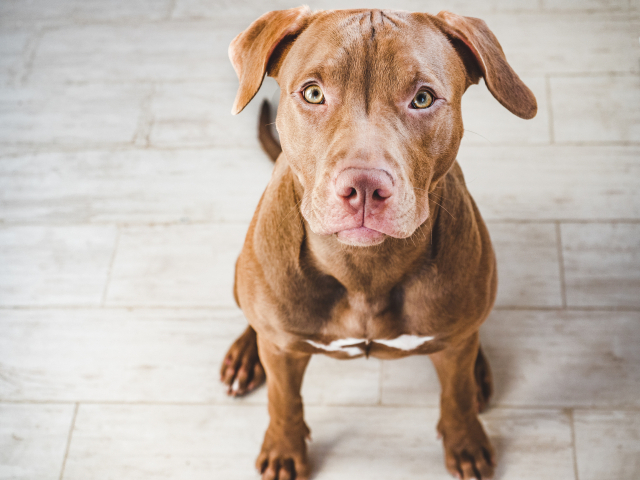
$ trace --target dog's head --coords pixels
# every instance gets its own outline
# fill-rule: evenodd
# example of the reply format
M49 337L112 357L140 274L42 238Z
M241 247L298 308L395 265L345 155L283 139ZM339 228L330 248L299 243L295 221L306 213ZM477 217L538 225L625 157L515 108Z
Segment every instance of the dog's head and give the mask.
M241 82L232 112L238 114L257 92L266 73L274 77L282 88L276 123L285 157L303 190L301 211L313 232L323 235L337 234L338 240L351 245L374 245L389 237L408 238L429 216L429 195L454 162L463 133L461 98L466 89L482 77L494 97L511 112L523 118L534 118L537 109L535 97L510 67L496 38L482 20L442 12L436 16L423 13L371 10L346 10L311 12L306 6L295 9L266 13L234 39L229 48L230 58Z

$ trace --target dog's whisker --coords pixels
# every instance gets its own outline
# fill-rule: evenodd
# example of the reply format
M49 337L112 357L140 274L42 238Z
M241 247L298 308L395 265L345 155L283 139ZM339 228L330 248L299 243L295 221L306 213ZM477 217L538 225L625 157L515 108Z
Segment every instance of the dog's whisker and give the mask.
M455 218L443 205L439 203L435 200L433 200L434 203L439 206L447 213L451 216L451 218L455 219Z
M297 212L296 215L300 214L300 210L298 207L302 201L301 199L299 202L297 202L295 206L291 208L291 209L287 214L282 220L278 226L278 230L282 226L287 219L293 212Z
M488 142L492 145L493 145L493 142L492 142L488 139L482 135L476 132L466 129L464 129L465 132L469 132L479 136Z

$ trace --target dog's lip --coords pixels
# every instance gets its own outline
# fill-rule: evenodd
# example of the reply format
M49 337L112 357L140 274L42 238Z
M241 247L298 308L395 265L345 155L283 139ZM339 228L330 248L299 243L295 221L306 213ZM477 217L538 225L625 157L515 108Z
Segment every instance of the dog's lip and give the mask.
M386 236L384 233L362 226L354 228L343 230L336 233L338 240L343 243L355 246L369 246L376 245L382 242Z

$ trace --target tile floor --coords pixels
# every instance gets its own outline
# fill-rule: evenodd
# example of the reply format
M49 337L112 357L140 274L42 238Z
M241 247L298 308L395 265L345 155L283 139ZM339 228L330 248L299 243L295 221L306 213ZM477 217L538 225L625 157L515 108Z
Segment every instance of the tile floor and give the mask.
M258 101L236 118L229 114L237 83L226 53L229 41L263 11L297 6L289 0L32 0L3 0L0 4L0 479L258 479L252 467L267 420L265 388L240 401L227 398L218 382L218 365L229 343L246 324L231 295L234 262L250 217L272 169L254 138ZM512 65L536 94L541 109L533 121L522 121L501 108L482 85L469 90L464 100L466 134L459 156L471 190L487 221L497 250L501 282L497 306L481 332L496 378L496 393L491 410L482 417L499 455L498 479L635 480L640 472L640 5L637 0L346 0L311 0L311 8L373 6L437 12L442 9L484 18L499 39ZM438 413L438 384L428 358L415 357L400 361L358 360L344 363L317 356L309 367L303 391L314 439L309 448L317 479L448 479L434 428ZM258 96L272 98L277 86L269 79Z

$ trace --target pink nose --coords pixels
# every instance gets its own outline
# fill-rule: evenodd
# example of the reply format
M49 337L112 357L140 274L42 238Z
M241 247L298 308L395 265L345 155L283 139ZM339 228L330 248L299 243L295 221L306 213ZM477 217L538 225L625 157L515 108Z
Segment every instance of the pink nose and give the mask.
M393 195L394 191L394 186L391 176L383 170L375 169L348 168L340 173L337 178L335 184L335 192L340 199L357 212L366 206L367 210L372 210L382 206L387 199Z

